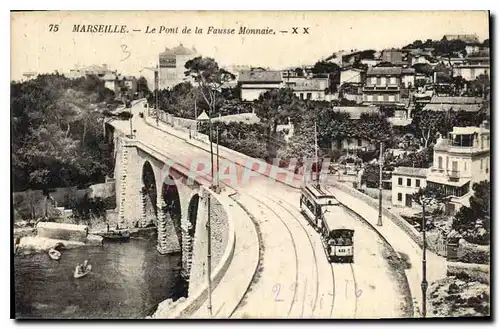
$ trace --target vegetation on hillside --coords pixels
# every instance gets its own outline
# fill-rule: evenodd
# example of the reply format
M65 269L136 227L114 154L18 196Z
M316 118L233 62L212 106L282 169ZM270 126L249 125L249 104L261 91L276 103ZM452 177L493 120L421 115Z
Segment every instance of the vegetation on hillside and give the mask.
M11 82L12 157L13 191L22 191L28 189L40 189L45 190L51 188L78 185L101 181L105 175L110 164L106 155L102 153L99 147L103 141L102 116L97 109L106 107L106 102L113 102L115 96L112 91L104 87L104 83L96 77L91 76L72 80L58 74L47 74L23 83Z

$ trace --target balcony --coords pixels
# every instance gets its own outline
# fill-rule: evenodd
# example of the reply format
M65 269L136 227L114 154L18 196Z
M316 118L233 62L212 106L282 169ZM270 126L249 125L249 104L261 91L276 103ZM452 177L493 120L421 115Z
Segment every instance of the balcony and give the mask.
M368 91L398 91L400 90L400 86L396 84L395 85L391 84L387 85L382 85L366 84L363 88L363 90Z
M458 181L460 178L460 171L454 170L449 170L448 173L448 179L451 181Z

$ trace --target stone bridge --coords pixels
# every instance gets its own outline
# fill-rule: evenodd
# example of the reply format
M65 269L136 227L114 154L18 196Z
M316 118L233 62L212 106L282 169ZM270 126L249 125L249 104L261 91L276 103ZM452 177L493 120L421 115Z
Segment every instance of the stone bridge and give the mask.
M116 203L115 218L112 226L119 229L142 228L156 226L158 235L157 251L162 254L182 253L182 274L188 280L191 273L191 265L195 248L194 241L204 241L205 237L195 237L204 234L205 228L196 229L198 220L206 218L207 208L207 199L210 194L207 189L210 185L210 180L203 177L189 177L189 169L150 146L117 129L111 124L107 124L105 128L108 144L112 146L110 150L115 160L114 174L116 189ZM211 210L213 221L212 225L215 232L223 230L222 226L226 225L219 220L223 216L222 205L213 199L211 206ZM226 237L219 242L228 241ZM214 249L218 249L213 243Z

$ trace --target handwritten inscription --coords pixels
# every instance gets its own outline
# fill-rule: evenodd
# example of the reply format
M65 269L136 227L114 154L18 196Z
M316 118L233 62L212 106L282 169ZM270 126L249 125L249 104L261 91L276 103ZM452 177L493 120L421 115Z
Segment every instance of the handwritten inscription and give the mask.
M281 286L280 284L277 284L273 286L272 291L275 295L274 296L274 300L279 302L283 301L283 300L279 298L279 297Z

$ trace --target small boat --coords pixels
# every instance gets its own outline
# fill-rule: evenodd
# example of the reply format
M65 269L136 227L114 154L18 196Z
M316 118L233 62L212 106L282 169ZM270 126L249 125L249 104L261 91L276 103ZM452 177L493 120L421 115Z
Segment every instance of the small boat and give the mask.
M52 248L48 251L48 253L51 259L55 260L59 260L61 256L61 253L58 251Z
M91 271L92 267L91 265L87 265L87 266L84 272L81 272L80 267L80 266L75 267L74 278L81 278L87 275Z
M113 230L105 232L98 234L102 236L104 240L113 241L128 241L130 238L130 232L127 230Z

